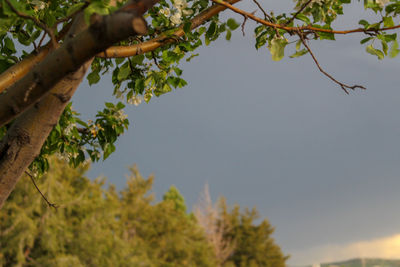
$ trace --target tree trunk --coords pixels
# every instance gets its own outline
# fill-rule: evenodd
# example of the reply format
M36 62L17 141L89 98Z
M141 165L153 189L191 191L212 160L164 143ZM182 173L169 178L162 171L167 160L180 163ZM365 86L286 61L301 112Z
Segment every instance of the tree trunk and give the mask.
M83 65L78 71L70 75L57 84L45 98L17 118L3 139L0 145L0 209L12 191L19 178L35 158L39 154L43 144L51 131L57 122L69 100L81 82L91 62L91 60Z

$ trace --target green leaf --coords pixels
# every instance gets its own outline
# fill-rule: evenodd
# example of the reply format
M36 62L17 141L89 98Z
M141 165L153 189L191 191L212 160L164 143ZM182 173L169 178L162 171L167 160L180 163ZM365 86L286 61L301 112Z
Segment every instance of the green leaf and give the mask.
M99 83L100 77L100 76L98 72L97 71L93 71L87 76L88 82L89 80L89 85L96 84L98 81Z
M372 37L368 37L363 39L360 41L360 44L363 44L371 40L372 39L374 38Z
M206 37L209 39L210 39L215 35L217 28L217 26L215 22L213 21L210 25L206 33Z
M232 30L233 30L237 29L240 25L240 24L236 22L233 18L231 18L227 20L227 26Z
M227 30L226 36L225 37L227 41L230 41L232 34L230 30Z
M383 52L379 50L374 48L371 43L371 45L366 46L366 52L370 53L368 54L376 55L378 58L380 60L384 58L384 56Z
M105 105L107 108L112 109L114 108L114 104L110 102L106 102Z
M269 49L272 56L272 60L276 61L280 61L284 56L284 50L288 42L286 39L280 38L275 38L277 39L273 39L270 43Z
M359 21L359 24L364 26L364 28L367 28L369 26L369 22L363 19Z
M398 49L399 45L397 41L393 42L389 53L389 57L393 58L397 56L400 50Z
M394 25L393 18L391 17L383 17L383 22L385 27L393 27Z
M299 51L298 51L292 55L291 54L290 58L294 58L302 56L308 53L308 50L304 49L303 49Z
M13 53L17 52L16 51L13 41L9 38L7 37L5 38L4 39L4 43L5 47Z
M121 81L125 80L130 74L131 72L131 70L127 61L124 65L123 64L119 70L117 77L118 80Z
M383 51L385 55L387 55L388 49L388 45L386 41L381 41L382 47L382 51Z
M138 65L142 64L145 57L143 54L139 54L141 55L137 55L131 58L131 62L135 64L139 64Z
M311 22L309 18L305 15L300 13L301 14L297 14L296 16L296 19L303 21L307 24L311 24Z

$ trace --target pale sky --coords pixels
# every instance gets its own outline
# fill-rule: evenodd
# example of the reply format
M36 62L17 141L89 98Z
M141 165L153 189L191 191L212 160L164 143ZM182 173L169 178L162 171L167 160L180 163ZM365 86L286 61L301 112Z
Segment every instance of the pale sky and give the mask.
M323 67L338 80L350 84L361 84L367 87L367 91L358 90L347 95L335 84L320 73L309 56L296 59L285 58L280 62L273 62L266 48L255 51L252 25L248 23L245 38L238 29L231 42L222 39L198 50L201 55L188 63L182 62L183 74L189 85L142 105L127 107L131 125L129 131L117 142L117 151L104 162L94 164L88 176L104 175L120 188L124 185L128 166L135 162L144 175L155 174L154 192L160 197L173 183L180 190L190 207L195 203L204 184L208 182L213 199L223 194L230 204L238 203L243 207L257 207L263 217L267 217L276 229L274 236L284 253L293 255L289 264L314 263L328 258L337 259L357 257L354 245L384 240L387 250L391 249L390 240L398 243L400 231L400 178L400 123L399 58L380 61L365 52L365 47L360 45L361 35L339 37L337 41L312 41L311 46ZM100 84L90 87L85 82L74 97L73 106L87 118L103 107L103 102L112 100L112 85L109 77L105 77ZM363 7L359 4L347 9L346 20L336 27L355 28ZM290 10L293 1L264 1L265 9ZM257 9L249 3L243 5L249 12ZM398 246L396 254L381 254L393 257L400 254ZM327 255L325 251L335 251L334 255ZM224 12L229 18L232 13ZM345 254L342 248L349 248Z

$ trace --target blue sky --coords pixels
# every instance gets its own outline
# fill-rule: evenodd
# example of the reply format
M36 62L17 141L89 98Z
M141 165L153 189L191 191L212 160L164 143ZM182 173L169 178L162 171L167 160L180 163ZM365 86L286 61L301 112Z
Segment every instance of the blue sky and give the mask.
M245 38L237 31L230 43L222 39L198 50L201 55L182 65L188 86L138 106L129 106L126 111L131 121L130 130L117 142L117 151L104 162L94 164L88 175L92 177L103 175L120 188L124 185L128 166L135 163L144 175L155 174L154 192L160 197L173 183L182 192L190 208L195 202L204 185L207 181L214 200L222 194L230 203L250 207L256 206L263 217L267 217L276 229L274 236L285 252L292 255L291 264L311 263L316 260L321 247L347 245L368 240L378 240L400 234L400 178L400 123L399 58L380 61L365 52L365 48L359 44L362 35L339 37L337 41L312 41L311 45L321 65L338 80L350 84L361 84L367 87L366 91L358 90L347 95L335 84L320 73L308 55L297 59L284 58L281 62L273 62L266 48L254 50L253 25L248 23ZM84 83L74 97L72 105L88 119L102 108L104 101L113 101L110 77L106 75L101 83L91 87ZM354 4L346 10L346 20L337 25L338 28L355 28L360 16L369 17L360 4ZM289 11L293 1L267 1L263 4L268 10ZM245 2L241 7L251 11L257 8ZM226 16L242 19L227 11Z

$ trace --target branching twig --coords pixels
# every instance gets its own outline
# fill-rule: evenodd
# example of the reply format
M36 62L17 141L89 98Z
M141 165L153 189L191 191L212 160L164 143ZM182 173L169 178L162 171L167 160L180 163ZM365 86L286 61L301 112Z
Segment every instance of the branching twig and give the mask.
M272 19L263 8L260 3L256 0L253 0L253 1L263 13L264 15L264 17L267 21L267 19L272 22Z
M243 18L243 22L241 26L241 30L244 37L245 35L245 29L244 31L245 24L247 20L247 16L243 16L244 20Z
M243 15L244 20L243 21L242 25L241 26L241 30L244 37L245 35L245 31L244 27L245 29L245 24L247 20L247 16L245 15ZM256 10L251 13L253 16L256 12Z
M90 2L86 1L83 6L74 12L67 16L56 21L55 24L56 25L61 24L59 23L65 22L72 18L87 7L90 4L88 3Z
M297 16L299 14L314 0L310 0L308 1L304 4L301 7L286 23L284 23L285 26L290 24Z
M26 19L28 19L32 21L39 27L43 29L49 36L52 42L53 46L53 48L56 48L58 44L55 36L53 30L36 18L23 13L19 11L13 6L9 0L5 0L6 2L14 13L20 17Z
M29 172L25 171L25 172L30 178L35 187L45 201L48 205L50 207L52 207L56 209L59 207L57 205L48 201L48 200L40 190L37 185L33 177Z
M349 93L347 89L350 89L355 90L356 88L365 89L363 90L367 89L365 87L360 85L356 85L350 86L343 83L337 80L328 73L327 72L323 70L315 56L312 51L308 45L301 32L298 32L298 36L299 36L301 41L310 54L315 63L320 71L322 73L336 83L343 89L346 94L350 94Z
M151 51L151 53L153 60L155 64L160 70L164 68L160 65L159 64L155 55L154 51Z

